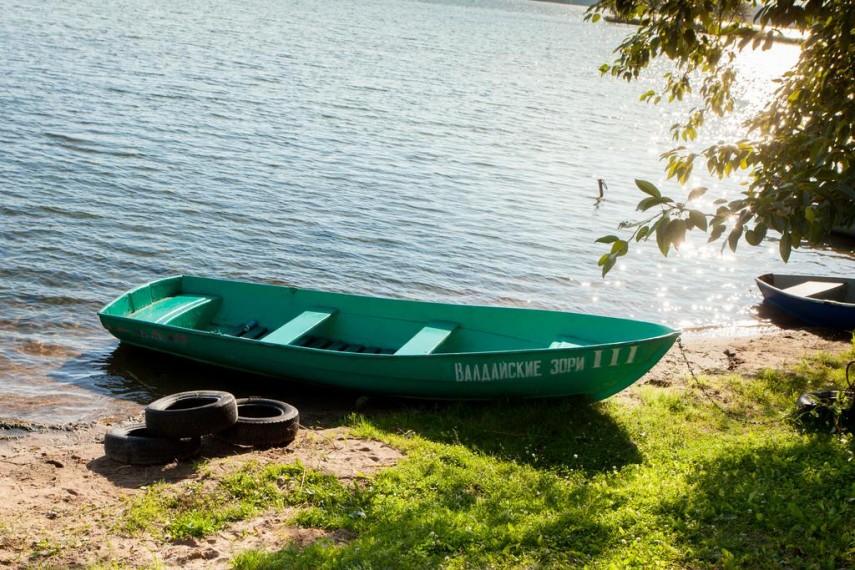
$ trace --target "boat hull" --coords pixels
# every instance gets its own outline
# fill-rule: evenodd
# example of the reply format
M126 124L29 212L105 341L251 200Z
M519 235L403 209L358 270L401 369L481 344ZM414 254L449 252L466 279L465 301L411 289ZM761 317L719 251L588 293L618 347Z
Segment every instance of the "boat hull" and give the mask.
M855 330L855 279L838 278L818 276L766 274L757 277L755 281L766 302L771 305L809 325L821 327L848 330Z
M253 373L390 396L436 399L541 398L580 395L597 401L630 386L660 360L677 338L678 332L654 323L530 309L478 307L363 297L190 277L177 277L148 284L120 297L98 313L103 325L122 342L211 364ZM263 315L262 307L282 306L281 316L270 316L264 334L255 340L224 332L248 318ZM426 354L415 353L424 324L439 319L456 325L446 338ZM332 307L334 318L314 317L320 324L309 323L317 337L335 339L329 348L313 348L307 334L291 339L294 323L306 326L307 313L320 313L312 307ZM190 307L193 316L184 315L177 301L157 314L147 307L202 295L217 301L210 307ZM381 351L364 351L367 345L392 347Z

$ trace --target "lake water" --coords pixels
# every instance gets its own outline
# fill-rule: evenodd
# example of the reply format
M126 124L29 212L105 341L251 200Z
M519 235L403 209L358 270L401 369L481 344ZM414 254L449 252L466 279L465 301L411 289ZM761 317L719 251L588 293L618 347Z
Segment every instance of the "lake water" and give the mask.
M518 0L385 0L308 2L303 0L187 1L4 0L0 24L0 417L58 424L126 412L132 405L181 388L228 386L229 375L120 347L99 325L95 311L130 287L165 275L190 273L405 298L563 309L655 320L680 328L762 322L753 276L784 267L773 245L720 257L719 248L690 243L666 260L648 243L602 280L595 261L606 249L593 241L635 216L634 177L663 183L658 154L671 144L668 128L680 115L679 109L641 105L637 97L650 86L601 77L597 69L630 30L625 26L583 23L583 7ZM762 58L743 62L752 79L741 86L741 113L750 112L769 89L770 72L795 56L793 46L780 46ZM852 254L844 248L794 252L788 270L837 274L851 272ZM710 139L738 134L739 116L712 129ZM739 192L734 182L696 181L710 184L712 198ZM596 205L598 177L609 184L606 200Z

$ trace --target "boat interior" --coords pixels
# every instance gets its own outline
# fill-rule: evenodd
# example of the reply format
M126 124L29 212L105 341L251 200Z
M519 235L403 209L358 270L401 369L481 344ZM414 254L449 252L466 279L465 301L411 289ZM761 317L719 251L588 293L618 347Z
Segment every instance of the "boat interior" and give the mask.
M828 300L849 303L855 302L855 287L850 286L850 280L819 277L808 277L784 275L769 275L764 277L764 281L790 295L821 300Z
M475 352L482 343L482 350L547 348L566 348L588 345L590 341L565 335L555 336L553 340L542 344L522 339L511 339L498 334L468 332L463 334L461 326L456 322L445 320L429 320L423 323L398 321L392 327L387 323L374 323L372 335L357 334L358 323L368 326L368 321L380 319L362 315L342 315L335 307L313 306L305 309L279 324L265 322L262 317L235 322L222 310L223 302L220 296L181 294L160 299L129 315L137 320L197 330L275 345L286 345L316 349L364 354L423 355L438 353ZM386 342L365 342L368 337ZM478 336L491 336L483 339L479 344ZM390 329L377 334L378 329Z
M283 345L358 354L383 354L404 356L429 354L567 348L595 344L604 334L602 330L595 334L591 330L605 326L585 315L573 316L568 324L568 313L489 307L476 308L444 304L441 311L427 303L366 298L315 292L299 292L288 288L264 286L255 294L234 298L227 289L203 294L181 288L157 289L153 285L130 292L107 307L103 313L128 317L134 320L195 330L273 345ZM565 333L575 328L585 337Z

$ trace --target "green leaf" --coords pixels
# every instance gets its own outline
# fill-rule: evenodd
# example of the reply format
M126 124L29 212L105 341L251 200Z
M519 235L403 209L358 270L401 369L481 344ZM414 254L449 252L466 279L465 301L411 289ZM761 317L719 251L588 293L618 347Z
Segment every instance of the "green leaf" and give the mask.
M616 262L617 258L615 255L609 254L602 255L597 264L602 267L602 277L605 277L609 271L613 268Z
M757 246L762 242L766 235L767 229L766 225L761 223L756 225L754 229L746 232L745 236L746 242L753 246Z
M637 210L644 211L656 206L672 202L672 199L665 197L649 197L644 199L640 201L637 207Z
M788 261L790 256L792 247L791 244L791 239L788 233L783 234L779 243L779 252L782 259L786 262Z
M616 241L619 241L620 237L613 235L606 235L608 236L603 236L595 240L595 243L612 243Z
M667 230L669 219L668 215L666 214L659 220L655 226L656 230L656 238L657 244L662 254L667 257L670 247L670 243L668 239Z
M710 243L718 240L723 234L727 227L723 224L715 224L712 229L710 237L708 241Z
M731 251L735 252L737 248L738 240L742 237L743 231L742 226L737 225L733 229L728 236L727 240L727 244Z
M706 232L708 228L707 219L704 213L698 210L689 210L688 217L694 227L696 227L705 232Z
M644 180L636 179L635 182L638 188L643 192L655 198L659 198L661 195L660 191L658 190L656 186L649 182Z
M809 207L804 211L805 218L809 223L813 223L815 221L816 217L816 212L814 208Z
M611 253L616 256L621 256L626 254L628 250L628 243L623 240L619 240L612 243Z
M755 230L747 230L745 233L745 239L748 244L754 246L758 245L759 241L754 231Z
M680 219L676 219L669 222L666 232L666 238L670 245L677 247L684 241L687 228L686 220Z
M691 201L701 197L707 192L707 187L697 187L690 192L688 196L688 201Z

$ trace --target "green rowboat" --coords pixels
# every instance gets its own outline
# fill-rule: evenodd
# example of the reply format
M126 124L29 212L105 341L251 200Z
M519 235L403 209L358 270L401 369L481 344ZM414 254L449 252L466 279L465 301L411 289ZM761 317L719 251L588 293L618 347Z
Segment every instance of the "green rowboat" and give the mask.
M632 384L656 364L678 338L678 332L662 325L632 320L546 310L449 304L388 299L191 276L175 276L151 282L123 294L98 312L103 326L122 342L232 369L384 395L433 399L539 398L581 395L593 400L605 399Z

